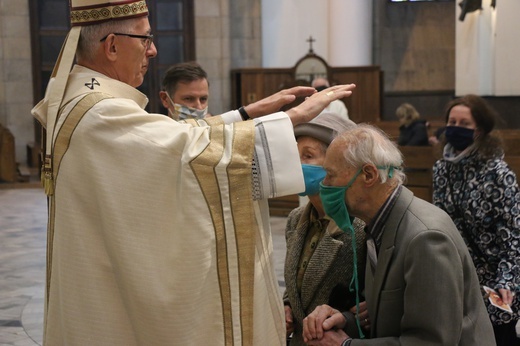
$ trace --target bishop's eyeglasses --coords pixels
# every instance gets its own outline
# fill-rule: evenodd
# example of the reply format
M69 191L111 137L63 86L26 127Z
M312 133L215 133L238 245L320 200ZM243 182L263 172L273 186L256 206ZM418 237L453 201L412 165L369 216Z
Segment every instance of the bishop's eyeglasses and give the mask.
M133 38L137 38L142 39L147 50L150 48L153 41L154 36L153 34L145 35L130 34L124 33L110 33L103 37L100 41L101 42L105 41L110 34L122 36L127 36Z

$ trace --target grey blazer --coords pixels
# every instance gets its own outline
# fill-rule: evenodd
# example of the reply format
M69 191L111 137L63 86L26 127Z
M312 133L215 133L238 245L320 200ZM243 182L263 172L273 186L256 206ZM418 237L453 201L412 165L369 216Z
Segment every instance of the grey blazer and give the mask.
M481 345L485 346L496 345L493 330L485 306L474 266L465 244L458 231L450 218L445 212L429 203L415 197L411 191L403 187L400 196L391 211L385 226L376 269L373 273L369 263L366 267L366 297L371 323L371 340L354 340L351 346L368 345L459 345L470 346Z
M331 220L322 238L318 244L307 266L302 285L301 294L298 293L297 284L297 277L298 265L308 229L312 203L295 209L289 215L285 231L287 248L284 273L286 288L284 295L284 304L291 306L295 331L290 345L304 345L302 334L302 320L319 305L328 304L342 311L355 305L355 293L349 292L349 286L352 278L353 268L353 262L352 239L350 235L344 232ZM358 270L360 290L362 290L364 279L365 257L366 259L364 223L356 219L354 223L354 227L356 234L356 248L358 260ZM357 328L354 322L354 318L351 313L349 332L357 333ZM360 300L364 300L362 294Z

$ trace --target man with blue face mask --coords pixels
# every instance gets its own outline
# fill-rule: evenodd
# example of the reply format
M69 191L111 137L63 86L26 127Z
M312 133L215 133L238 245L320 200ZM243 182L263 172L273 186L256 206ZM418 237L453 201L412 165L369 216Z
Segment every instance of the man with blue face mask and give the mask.
M167 70L162 83L162 90L159 94L162 104L168 111L168 115L176 120L195 119L203 119L207 114L208 110L209 88L209 83L207 79L207 74L200 65L194 62L186 62L173 65Z
M191 61L172 65L166 72L162 82L162 90L159 94L162 104L168 111L168 116L175 120L196 120L211 116L208 112L209 92L209 84L206 71L196 62ZM259 116L269 114L270 105L282 98L285 92L283 90L277 93L238 109L230 111L220 115L226 117L235 114L240 116L244 121Z
M450 217L445 212L431 204L414 196L412 192L402 185L405 176L401 169L403 162L402 156L395 144L381 131L371 125L359 125L344 132L331 143L323 165L327 173L321 187L320 194L325 212L343 229L352 229L351 218L356 217L366 222L367 250L367 263L365 273L365 294L370 320L370 336L366 340L353 339L345 332L348 322L340 311L327 305L318 306L304 321L304 340L309 345L418 345L495 345L493 331L484 305L476 271L466 245Z

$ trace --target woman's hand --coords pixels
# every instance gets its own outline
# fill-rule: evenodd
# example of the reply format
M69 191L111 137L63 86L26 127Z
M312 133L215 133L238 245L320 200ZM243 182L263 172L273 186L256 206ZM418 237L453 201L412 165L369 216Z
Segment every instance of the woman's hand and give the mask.
M290 306L289 305L285 305L284 308L285 308L285 312L286 330L287 336L294 332L294 326L293 321L292 310Z
M501 297L503 302L510 305L513 303L515 296L514 292L510 291L512 290L504 289L498 289L498 291Z

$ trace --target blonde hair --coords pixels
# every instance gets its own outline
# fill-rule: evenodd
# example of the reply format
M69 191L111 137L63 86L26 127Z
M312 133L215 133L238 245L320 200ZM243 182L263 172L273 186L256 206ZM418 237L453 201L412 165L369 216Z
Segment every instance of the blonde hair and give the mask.
M419 113L415 108L414 106L408 103L403 103L398 107L396 111L396 115L399 121L406 126L408 126L412 123L416 121L420 118L420 114Z

